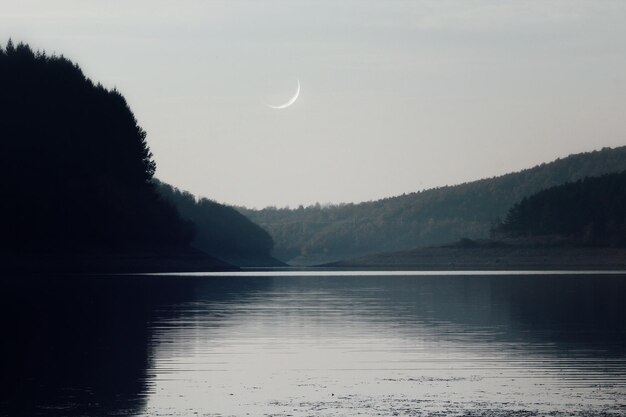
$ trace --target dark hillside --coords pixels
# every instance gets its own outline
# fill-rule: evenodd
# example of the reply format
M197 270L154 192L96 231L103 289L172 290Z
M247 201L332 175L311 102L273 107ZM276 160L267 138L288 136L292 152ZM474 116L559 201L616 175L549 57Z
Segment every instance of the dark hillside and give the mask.
M50 56L32 50L25 44L14 45L10 42L0 52L0 187L2 194L0 206L0 248L4 252L59 254L81 253L86 254L145 252L150 248L174 248L176 252L187 247L193 237L193 224L181 218L175 207L158 194L152 181L155 165L146 141L146 134L138 124L122 95L115 90L109 90L85 77L78 66L62 56Z
M496 228L497 232L513 238L523 237L530 238L541 236L559 236L573 243L595 246L626 246L626 171L585 179L549 188L525 198L510 209L504 221Z
M304 264L314 264L379 252L404 250L420 246L440 244L457 240L463 237L480 238L488 237L490 229L506 214L508 209L523 198L546 188L587 177L626 170L626 146L613 149L607 148L597 151L573 155L518 172L492 178L475 181L453 186L447 186L375 201L326 207L314 206L291 209L268 208L261 210L242 209L243 213L270 232L276 244L274 254L278 259Z
M196 232L195 237L192 244L203 251L240 266L279 266L283 264L270 256L274 243L268 232L250 220L234 208L203 198L198 199L189 192L182 191L168 184L155 180L159 192L166 200L171 202L179 211L182 217L194 223Z

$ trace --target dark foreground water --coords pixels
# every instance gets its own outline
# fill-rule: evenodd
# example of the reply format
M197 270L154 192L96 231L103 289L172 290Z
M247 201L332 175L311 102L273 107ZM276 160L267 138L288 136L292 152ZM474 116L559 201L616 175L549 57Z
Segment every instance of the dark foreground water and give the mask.
M103 415L174 416L536 416L626 416L626 275L496 276L274 276L267 274L260 276L156 276L5 278L0 281L0 415L98 416Z

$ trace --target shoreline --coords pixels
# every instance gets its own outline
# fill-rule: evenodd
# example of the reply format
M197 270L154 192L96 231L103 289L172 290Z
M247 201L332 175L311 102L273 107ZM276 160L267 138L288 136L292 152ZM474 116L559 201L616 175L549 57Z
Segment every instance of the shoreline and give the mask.
M435 271L448 270L484 270L488 271L501 270L613 270L626 270L626 248L553 247L529 247L523 246L487 247L448 247L420 248L406 251L382 253L323 264L322 267L349 268L409 268L415 270L431 270Z

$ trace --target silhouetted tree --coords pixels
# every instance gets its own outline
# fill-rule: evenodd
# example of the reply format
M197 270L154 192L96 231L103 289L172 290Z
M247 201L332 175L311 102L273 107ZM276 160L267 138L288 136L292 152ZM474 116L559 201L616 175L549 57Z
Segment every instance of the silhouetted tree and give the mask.
M10 40L4 49L0 49L0 190L2 194L0 220L0 245L6 248L22 250L80 248L96 245L113 247L179 245L187 244L193 238L193 226L179 216L175 207L160 197L151 181L155 170L155 163L146 142L146 132L140 127L122 95L116 90L109 90L87 78L78 66L62 56L49 56L21 43L16 46Z

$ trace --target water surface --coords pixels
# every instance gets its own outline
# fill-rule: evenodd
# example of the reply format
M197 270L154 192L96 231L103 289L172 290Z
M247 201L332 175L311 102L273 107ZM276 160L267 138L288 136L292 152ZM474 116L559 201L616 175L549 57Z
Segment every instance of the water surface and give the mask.
M261 274L195 274L184 276L115 276L15 278L0 281L2 318L0 415L274 416L389 415L430 416L626 415L626 275L518 274L514 275L398 273L352 274L325 273L281 274L268 272Z

